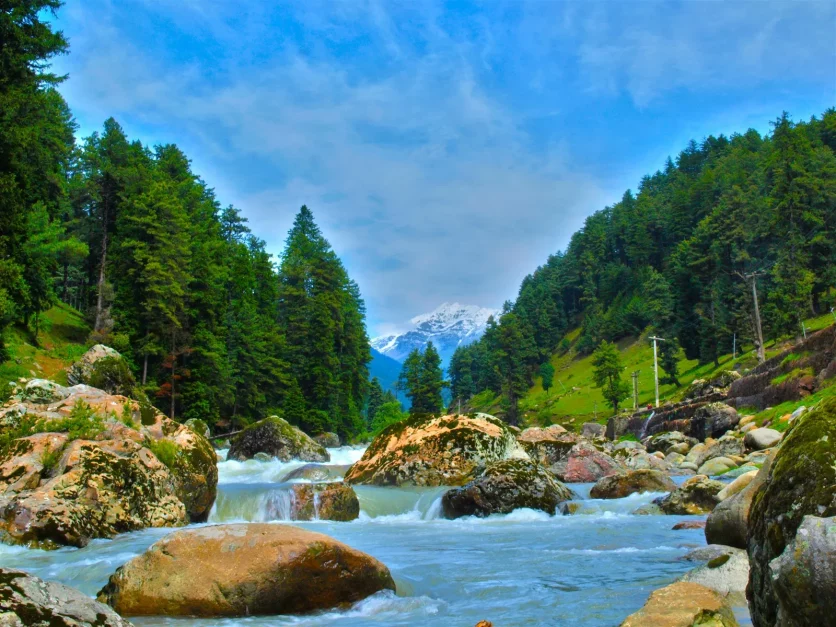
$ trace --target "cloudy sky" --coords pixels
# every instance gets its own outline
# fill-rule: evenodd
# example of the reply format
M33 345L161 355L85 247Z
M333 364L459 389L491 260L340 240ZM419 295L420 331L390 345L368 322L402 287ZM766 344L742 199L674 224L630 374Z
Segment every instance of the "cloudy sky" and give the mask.
M367 302L371 335L382 333L447 300L496 307L514 295L521 279L566 243L588 214L614 201L693 138L754 128L764 132L783 109L799 120L836 104L836 5L832 2L593 2L569 1L463 3L350 1L282 3L236 0L69 0L56 19L71 42L71 53L55 65L71 76L62 88L86 136L112 114L132 136L150 144L176 143L192 158L195 171L215 189L222 204L235 204L277 255L297 208L306 203L360 287Z

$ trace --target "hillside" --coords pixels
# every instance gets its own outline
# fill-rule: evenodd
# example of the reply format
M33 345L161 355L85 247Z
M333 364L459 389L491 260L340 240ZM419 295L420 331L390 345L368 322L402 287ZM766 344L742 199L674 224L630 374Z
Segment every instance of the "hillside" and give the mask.
M36 339L28 329L21 325L11 326L6 333L6 341L10 359L0 364L0 383L4 383L23 377L30 378L34 377L47 378L63 384L66 383L66 368L79 358L86 350L90 329L79 312L66 304L60 303L45 311L41 317L40 330Z
M576 348L581 329L575 329L565 336L572 347L566 352L553 354L549 362L555 367L554 387L544 392L539 376L519 403L523 424L560 424L571 430L579 430L584 422L605 423L613 413L593 381L592 355L580 355ZM751 345L743 345L735 360L730 353L719 357L719 368L712 363L700 365L697 359L687 359L681 350L679 354L679 388L672 384L660 385L660 403L681 399L689 384L699 378L709 378L723 370L744 370L755 366L757 361ZM626 338L617 343L624 368L624 379L632 384L630 373L638 370L639 406L654 402L653 350L651 342L647 340L647 332L638 337ZM502 414L502 398L489 391L484 391L471 399L467 406L477 411ZM822 329L834 322L830 313L804 321L809 333ZM767 358L777 354L793 343L795 338L785 337L778 341L767 342L766 348ZM765 419L777 414L783 415L803 402L785 404L763 412ZM626 399L623 408L632 408L632 399ZM830 390L836 391L836 383Z

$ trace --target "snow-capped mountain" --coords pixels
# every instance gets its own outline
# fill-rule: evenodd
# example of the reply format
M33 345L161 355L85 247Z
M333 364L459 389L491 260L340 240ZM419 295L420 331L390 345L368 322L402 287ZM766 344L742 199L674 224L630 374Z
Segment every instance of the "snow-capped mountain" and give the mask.
M458 303L444 303L432 312L416 316L410 320L410 329L402 333L378 337L371 340L371 346L382 354L402 362L415 347L421 349L431 340L441 356L444 366L448 365L450 357L458 346L468 344L479 339L484 332L488 318L492 315L498 317L500 311L471 305L462 305Z

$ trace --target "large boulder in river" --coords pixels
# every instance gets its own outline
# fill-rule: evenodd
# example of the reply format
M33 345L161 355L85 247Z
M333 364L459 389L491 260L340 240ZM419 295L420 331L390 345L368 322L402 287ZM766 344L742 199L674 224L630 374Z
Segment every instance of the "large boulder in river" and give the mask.
M336 448L340 446L340 440L339 436L335 433L331 432L325 432L314 437L314 440L324 448Z
M46 581L21 571L10 569L0 568L0 624L4 627L131 627L130 623L122 618L108 606L94 600L77 590L59 583Z
M242 461L253 458L258 454L262 453L286 462L295 459L314 462L330 462L330 456L326 449L306 434L280 417L271 416L246 427L243 431L232 439L227 459Z
M693 515L710 513L718 503L717 495L726 485L703 475L697 475L687 480L673 492L654 501L664 513L674 515Z
M121 614L132 616L162 615L199 617L296 614L349 605L382 590L395 590L395 584L388 569L376 559L325 535L286 525L262 524L232 524L203 527L177 531L156 542L143 554L131 560L117 570L99 593L98 600L107 603Z
M768 463L753 476L749 474L740 477L731 484L723 489L717 496L721 501L714 509L707 518L705 531L706 539L709 544L721 544L746 550L748 544L749 518L750 510L754 496L765 481L768 471ZM739 491L727 496L729 488L733 488L735 483L738 487L745 484Z
M705 586L729 599L735 605L746 605L745 594L749 576L749 567L748 556L745 550L729 547L725 547L724 553L707 561L707 563L692 570L682 576L680 580L700 584Z
M0 409L0 422L9 441L0 451L0 530L5 541L49 547L59 545L85 546L89 540L148 527L176 526L206 520L216 495L217 473L216 454L207 440L184 425L179 425L147 405L83 385L62 389L61 399L50 403L12 402Z
M805 515L794 539L781 555L770 563L774 590L778 600L777 624L788 627L810 627L833 624L836 613L836 517L824 518Z
M559 425L552 425L546 428L536 427L530 427L521 432L517 437L517 441L531 459L550 469L554 469L555 465L567 457L573 446L583 440L576 434L567 432L567 430Z
M756 428L747 432L744 437L744 441L746 448L750 450L759 451L771 448L778 444L782 438L782 434L776 430L768 428Z
M800 613L791 618L781 611L781 597L776 589L772 563L792 545L804 517L813 516L824 518L836 516L836 397L820 401L818 406L795 421L792 425L766 472L764 483L754 496L749 516L748 550L751 567L750 579L747 595L753 620L758 627L809 625L821 624L813 620L814 613L812 608L795 607ZM815 594L826 594L826 590L819 590ZM819 556L820 559L833 559L826 556Z
M304 521L315 520L350 521L359 518L360 506L358 498L352 487L342 482L332 483L302 484L296 484L291 487L291 520Z
M590 497L600 499L611 499L622 498L635 493L648 492L670 492L676 489L676 486L670 478L661 471L645 469L643 470L632 470L615 474L599 479L590 491Z
M478 477L462 487L452 489L445 493L442 499L442 509L446 518L457 518L463 516L487 516L491 514L505 514L519 508L526 508L539 510L554 514L559 504L572 498L572 492L543 467L529 460L519 459L508 459L488 464L484 472Z
M700 584L688 582L678 582L653 591L648 600L642 608L622 622L621 627L739 627L732 610L725 598L718 593Z
M373 440L361 459L346 472L345 481L354 484L438 486L443 485L456 486L466 484L485 464L511 458L528 458L517 442L514 432L502 421L486 414L454 415L438 417L415 417L389 426Z
M610 456L598 450L590 443L583 441L572 446L566 455L551 466L550 470L562 481L568 483L585 483L596 482L601 478L624 470L624 466Z

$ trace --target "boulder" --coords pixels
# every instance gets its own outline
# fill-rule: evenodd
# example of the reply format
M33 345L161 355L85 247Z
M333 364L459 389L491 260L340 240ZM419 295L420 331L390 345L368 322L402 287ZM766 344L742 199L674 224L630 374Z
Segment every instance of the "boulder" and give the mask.
M271 416L246 427L240 434L232 438L227 458L231 460L243 461L254 457L260 452L285 462L296 459L302 461L321 462L330 462L330 456L323 446L319 444L303 432L280 417Z
M565 457L551 466L550 470L562 481L568 483L587 483L596 482L601 478L624 470L624 466L610 456L597 450L594 446L586 442L581 442L571 447Z
M622 498L634 493L649 492L670 492L676 489L676 486L668 476L661 472L654 470L631 470L604 477L598 480L589 493L592 498L609 499Z
M698 468L697 473L701 475L714 476L724 474L724 473L737 467L737 464L732 460L727 457L718 457L707 460Z
M110 394L129 396L133 394L136 382L127 362L119 352L102 344L97 344L91 348L76 362L67 370L67 379L70 385L85 384L105 391Z
M553 471L556 464L566 459L573 446L584 440L576 434L570 433L558 425L553 425L547 428L529 428L520 433L517 437L518 443L530 458Z
M691 421L691 433L700 440L704 440L709 437L718 437L722 435L727 431L737 426L739 420L739 416L735 408L721 402L708 403L697 409Z
M589 439L600 438L605 437L606 431L606 427L600 423L588 422L583 424L581 431L582 436Z
M742 480L746 485L731 495L728 494L743 484L734 487L734 482L719 492L717 496L720 502L709 515L706 524L706 541L711 544L720 544L743 549L747 549L747 541L750 510L754 496L765 480L768 470L762 469L749 480Z
M211 436L211 432L209 426L202 420L193 418L186 421L184 425L208 440Z
M335 433L331 432L327 432L318 435L313 438L321 446L325 448L336 448L340 446L340 440L339 436Z
M468 482L488 463L511 458L527 458L511 429L502 421L485 413L466 416L417 417L389 426L373 440L361 459L346 472L345 481L352 484L438 486L443 485L458 486Z
M680 530L686 530L705 529L706 521L692 520L687 520L675 524L672 528L673 531Z
M795 622L779 622L780 597L775 588L771 563L791 545L805 516L829 517L836 516L836 417L836 398L827 398L794 422L772 460L761 470L765 475L763 484L754 496L749 515L748 550L751 568L750 579L747 595L753 622L760 627L770 627L776 625L810 625L818 624L803 612L794 618Z
M675 490L669 494L654 500L664 513L678 515L693 515L710 513L718 503L716 495L726 486L722 483L702 475L697 475L687 480Z
M304 521L317 520L350 521L358 518L360 510L359 499L351 486L341 482L332 483L304 484L295 484L291 489L291 520Z
M572 498L572 492L543 467L529 460L517 459L509 459L488 464L482 475L462 487L452 489L445 493L442 499L442 509L446 518L456 518L464 516L483 516L508 513L518 508L527 508L541 510L553 515L560 504Z
M264 524L233 524L194 528L175 532L158 541L143 554L131 560L117 570L99 593L98 600L106 603L122 614L134 616L160 615L201 617L292 614L304 613L351 604L382 590L395 590L395 584L387 568L374 558L324 535L286 525Z
M691 550L680 559L688 561L701 562L708 562L720 557L727 555L730 553L728 546L716 544L711 544Z
M287 482L297 480L316 482L333 481L337 479L342 479L351 465L327 465L310 463L294 469L290 471L281 478L280 482Z
M642 449L635 449L630 451L626 457L617 457L625 468L633 470L655 470L666 473L671 471L671 466L665 459L660 452L649 454Z
M704 443L695 445L686 456L686 460L695 464L699 467L707 461L715 458L722 457L730 458L744 454L744 443L741 438L730 435L725 435L719 439L709 438Z
M719 492L717 496L720 502L722 502L733 496L743 490L755 477L758 473L758 469L755 469L737 477L720 492Z
M10 569L0 568L0 624L4 627L131 627L130 623L122 618L108 606L94 600L77 590L59 583L46 581L21 571Z
M678 431L672 431L670 432L664 432L653 435L649 440L644 440L647 442L646 446L648 452L653 452L660 451L666 454L672 451L673 447L680 446L674 451L686 455L690 447L698 443L696 439L688 436Z
M84 546L92 539L149 527L175 526L206 520L216 495L217 473L216 454L207 440L187 427L173 422L152 407L84 385L66 388L67 396L47 406L26 401L0 409L3 419L9 419L11 409L16 419L15 433L22 436L10 442L0 453L0 531L6 541L48 547L63 545Z
M623 621L620 627L735 627L739 626L727 601L723 596L700 584L688 582L678 582L653 591L643 607Z
M726 597L730 597L734 605L745 605L745 592L749 576L749 567L748 556L745 550L730 547L726 547L726 551L721 555L710 559L707 563L692 570L681 577L680 581L696 583L704 586Z
M744 443L747 448L751 450L760 451L766 449L771 448L779 443L783 437L781 433L775 430L768 428L756 428L746 433L744 439Z
M774 591L778 601L777 624L789 627L809 627L832 624L836 615L836 517L824 518L805 516L797 530L795 537L782 554L770 563Z

